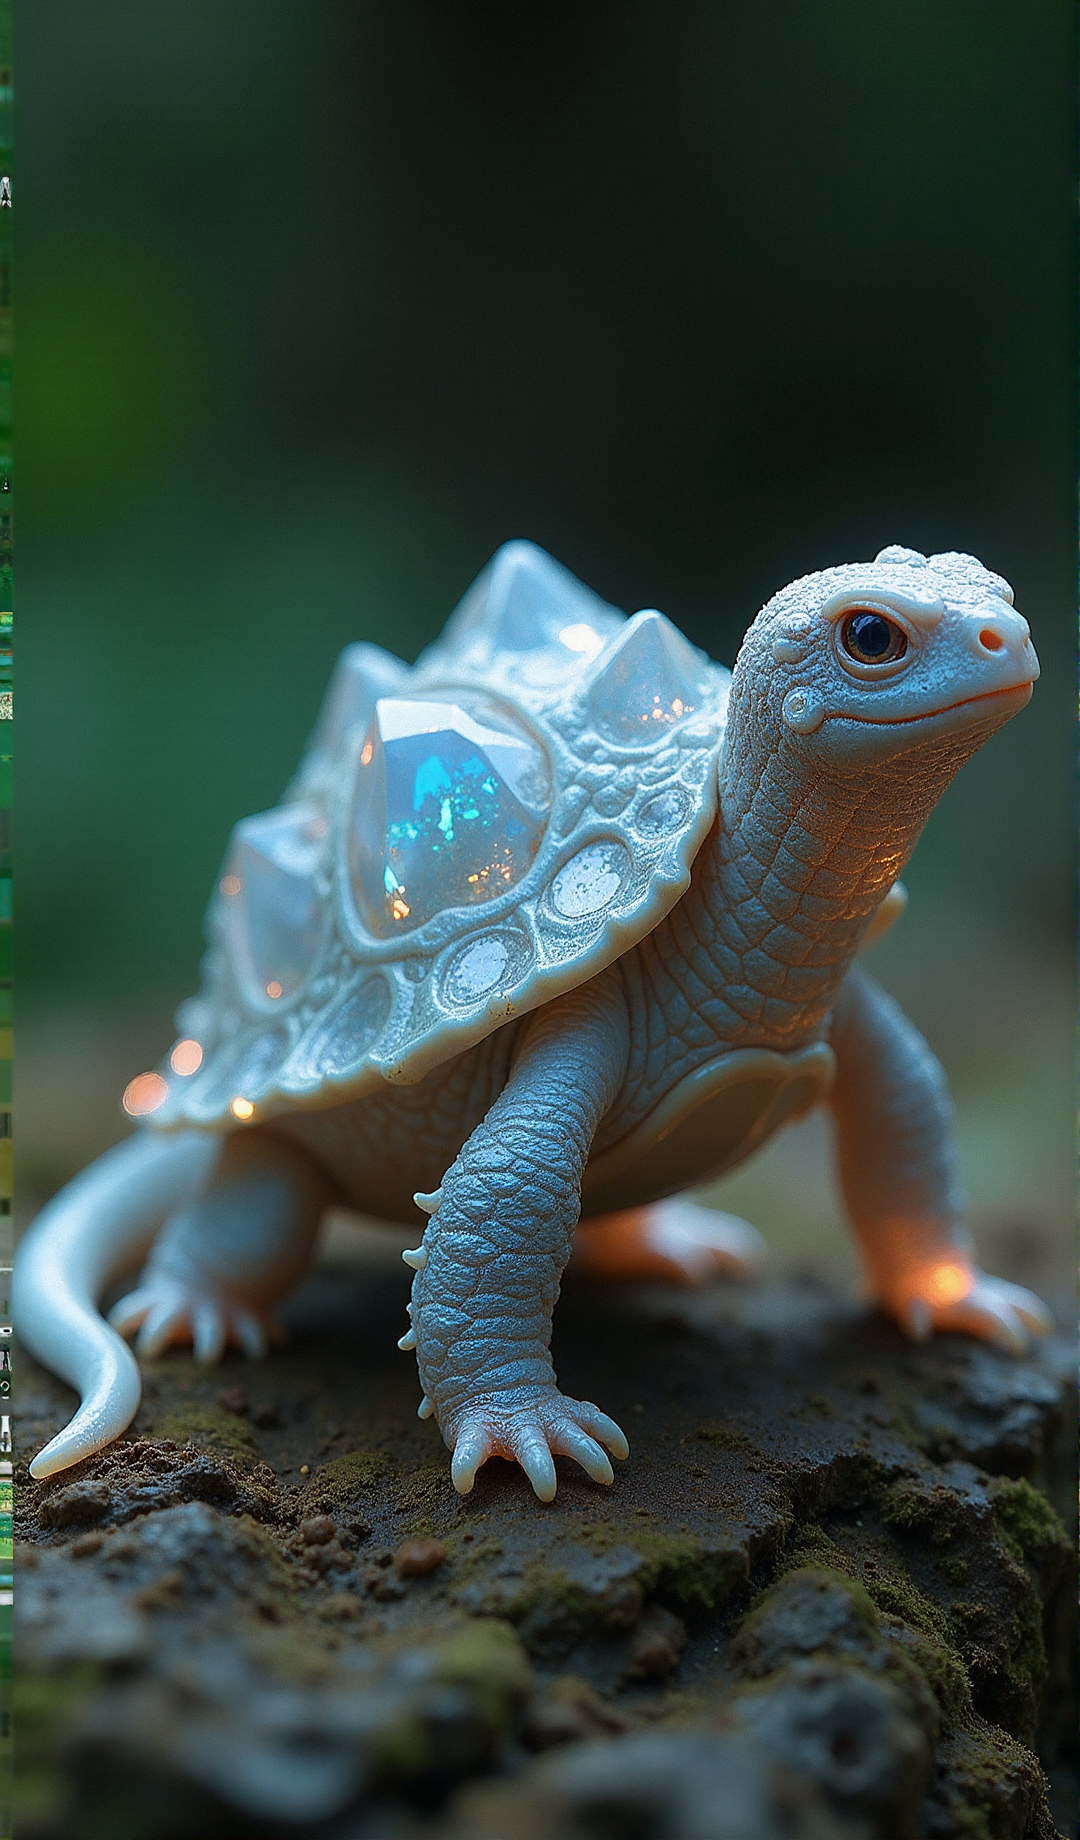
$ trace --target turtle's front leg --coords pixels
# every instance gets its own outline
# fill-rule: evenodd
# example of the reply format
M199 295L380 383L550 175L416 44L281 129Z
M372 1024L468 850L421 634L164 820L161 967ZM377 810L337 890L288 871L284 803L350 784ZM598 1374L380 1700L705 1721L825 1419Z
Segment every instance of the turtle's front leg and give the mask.
M555 1453L575 1458L597 1482L610 1483L614 1473L602 1446L619 1458L628 1455L627 1441L613 1421L591 1404L567 1399L558 1391L549 1351L553 1311L579 1212L581 1178L597 1126L619 1087L626 1059L626 1020L617 980L602 977L543 1009L530 1024L506 1086L442 1180L433 1209L420 1251L407 1257L417 1266L407 1347L415 1341L426 1416L433 1410L452 1456L452 1478L459 1493L469 1493L480 1465L495 1454L520 1462L540 1499L550 1501L556 1493Z
M830 1101L836 1126L840 1178L848 1214L862 1248L874 1297L914 1339L925 1339L934 1329L962 1331L988 1339L1014 1352L1025 1352L1032 1334L1046 1333L1052 1325L1048 1310L1033 1292L980 1271L962 1221L964 1202L957 1175L952 1106L943 1071L923 1038L876 982L858 969L848 973L834 1010L831 1039L837 1058L837 1075Z

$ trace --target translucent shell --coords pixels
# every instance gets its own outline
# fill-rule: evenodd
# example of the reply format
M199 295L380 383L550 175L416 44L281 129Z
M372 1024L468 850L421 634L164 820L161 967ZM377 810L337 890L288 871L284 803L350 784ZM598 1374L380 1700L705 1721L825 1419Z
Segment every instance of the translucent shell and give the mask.
M380 699L362 749L349 828L350 881L365 923L374 934L389 938L419 926L447 908L487 903L521 880L536 855L550 809L550 777L545 754L507 714L484 706L480 721L457 702Z
M244 819L234 830L220 889L233 913L238 953L257 992L274 1002L292 994L302 982L313 961L319 941L322 909L314 875L327 845L328 819L313 803L298 803Z
M612 741L630 746L650 743L653 737L693 714L701 701L704 675L702 658L664 615L650 609L634 615L602 658L589 699L589 709L599 732Z
M381 647L359 641L346 647L339 656L297 775L286 796L290 798L315 795L333 788L342 752L352 734L370 725L377 698L398 694L408 679L408 668Z
M503 545L460 602L437 641L416 661L419 674L481 674L492 664L519 683L538 686L557 685L573 678L625 624L625 616L602 600L537 546L521 540Z
M409 669L374 646L352 645L342 655L299 772L281 808L240 824L208 920L209 946L199 998L184 1006L182 1027L203 1055L189 1075L161 1067L170 1091L151 1123L234 1128L294 1107L335 1105L386 1082L411 1082L508 1021L590 978L652 929L680 897L717 807L716 768L730 680L655 610L626 619L529 543L505 545L469 590L437 642Z

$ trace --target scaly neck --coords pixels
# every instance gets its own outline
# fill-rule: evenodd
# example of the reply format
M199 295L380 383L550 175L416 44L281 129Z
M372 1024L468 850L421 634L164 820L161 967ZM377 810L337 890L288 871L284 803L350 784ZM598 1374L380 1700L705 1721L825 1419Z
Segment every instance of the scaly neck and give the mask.
M717 1032L729 1039L752 1039L756 1045L785 1048L818 1034L872 914L902 870L943 787L979 743L963 735L892 753L848 771L831 762L812 737L793 735L736 686L720 768L720 819L694 865L694 885L675 912L678 955L691 962L720 999Z

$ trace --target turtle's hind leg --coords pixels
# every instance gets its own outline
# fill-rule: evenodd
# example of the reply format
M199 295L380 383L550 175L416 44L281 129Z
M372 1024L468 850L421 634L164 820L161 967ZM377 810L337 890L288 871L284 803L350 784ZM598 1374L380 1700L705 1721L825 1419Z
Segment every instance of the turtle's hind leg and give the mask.
M829 1100L835 1121L839 1172L848 1215L865 1258L871 1295L913 1339L923 1340L935 1330L962 1332L987 1339L1016 1354L1027 1350L1032 1336L1047 1333L1053 1324L1046 1306L1032 1292L980 1270L964 1221L964 1198L959 1185L952 1107L943 1070L916 1029L874 980L856 968L846 978L834 1010L831 1037L837 1057L837 1077Z
M582 1221L578 1227L570 1269L582 1276L615 1281L660 1281L699 1286L721 1276L743 1278L756 1275L762 1264L766 1244L755 1228L739 1217L699 1205L679 1196L658 1203Z
M171 1215L157 1238L136 1287L113 1307L108 1321L125 1336L137 1332L137 1353L150 1358L172 1342L191 1341L196 1360L209 1365L219 1359L228 1342L238 1343L252 1359L264 1354L268 1341L280 1337L274 1308L295 1286L309 1264L320 1219L332 1196L328 1181L302 1152L263 1131L231 1136L205 1188Z

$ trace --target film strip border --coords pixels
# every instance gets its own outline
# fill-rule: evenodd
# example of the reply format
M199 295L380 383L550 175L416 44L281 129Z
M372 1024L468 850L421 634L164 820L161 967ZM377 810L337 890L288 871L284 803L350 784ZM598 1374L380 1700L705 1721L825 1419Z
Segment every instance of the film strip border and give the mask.
M13 1460L11 1424L11 1344L10 1283L13 1241L12 1092L12 879L11 830L14 724L12 654L13 628L13 514L11 269L13 140L12 0L0 0L0 1840L8 1840L12 1833L12 1737L11 1728L13 1573L12 1522Z

